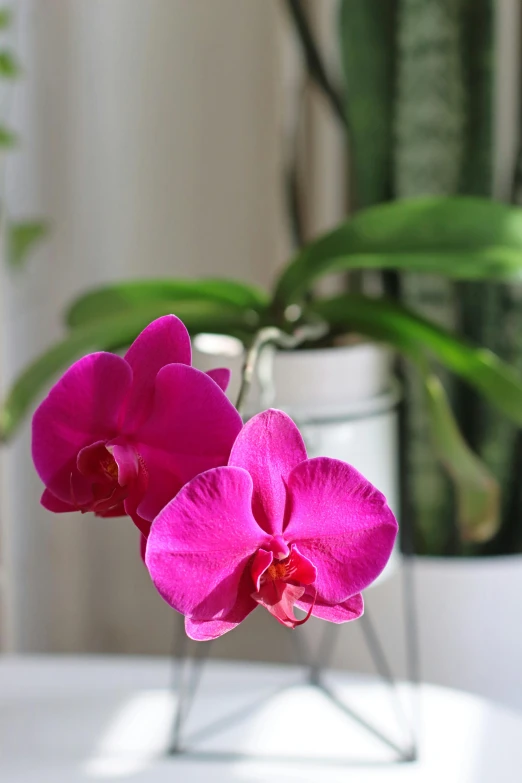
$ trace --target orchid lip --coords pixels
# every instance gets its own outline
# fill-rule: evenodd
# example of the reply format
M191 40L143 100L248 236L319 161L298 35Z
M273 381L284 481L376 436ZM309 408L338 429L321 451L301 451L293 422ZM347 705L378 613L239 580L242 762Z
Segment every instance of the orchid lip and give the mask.
M258 549L251 566L251 574L256 590L250 595L256 602L264 606L279 622L288 627L293 628L303 624L309 618L316 600L317 594L314 584L317 574L317 569L310 560L302 555L294 544L290 548L288 557L280 559L275 559L272 551ZM304 595L309 588L312 595L312 601L305 618L298 620L294 614L294 606ZM281 541L274 541L275 546L280 546Z
M130 488L136 482L138 471L138 458L133 448L127 444L115 440L111 442L96 442L82 449L79 453L77 459L77 467L79 471L90 483L92 498L87 502L81 504L75 496L73 474L70 475L71 501L73 506L83 513L91 511L100 516L104 516L118 509L128 496Z

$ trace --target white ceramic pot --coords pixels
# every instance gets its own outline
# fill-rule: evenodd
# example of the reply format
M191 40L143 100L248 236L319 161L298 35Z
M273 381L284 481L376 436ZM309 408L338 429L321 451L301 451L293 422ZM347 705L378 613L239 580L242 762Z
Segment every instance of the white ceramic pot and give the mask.
M397 404L399 400L399 390L391 371L392 354L385 348L372 343L359 343L353 345L321 349L290 351L276 351L273 357L273 392L268 402L273 407L286 411L297 423L305 440L309 456L328 456L341 459L353 465L385 494L392 509L398 514L397 435ZM243 351L240 343L233 338L215 335L200 335L194 339L194 365L204 370L226 365L233 373L228 395L234 401L238 394ZM251 414L266 407L263 403L258 384L254 382L247 410Z
M353 465L384 493L395 514L399 513L397 445L397 404L399 400L399 388L392 374L392 354L387 348L369 342L321 349L286 351L275 351L271 356L265 352L263 361L273 361L271 399L262 398L258 382L254 383L247 408L250 415L268 406L286 411L300 427L310 457L327 456L343 460ZM194 365L204 370L226 365L233 372L228 394L234 402L238 393L243 354L241 343L230 336L200 335L194 339ZM386 573L395 565L393 558Z
M321 349L292 351L276 351L273 361L273 395L269 405L286 411L296 421L305 440L309 456L328 456L343 460L353 465L385 494L393 510L398 513L397 468L397 415L396 408L399 398L398 388L391 371L392 354L385 348L371 343L361 343L353 345ZM253 390L257 409L263 408L259 396L255 399L256 389Z

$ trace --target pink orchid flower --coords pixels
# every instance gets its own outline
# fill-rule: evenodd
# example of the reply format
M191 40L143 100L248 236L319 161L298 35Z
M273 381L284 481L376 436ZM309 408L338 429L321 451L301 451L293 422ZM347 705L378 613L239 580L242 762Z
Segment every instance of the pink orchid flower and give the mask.
M226 464L234 441L242 425L240 416L224 394L230 371L221 369L206 374L192 367L190 338L184 324L172 314L153 322L139 335L124 357L102 352L88 355L73 364L52 389L35 413L33 423L32 453L37 472L46 486L41 503L53 512L93 511L100 516L130 515L144 535L148 535L151 520L188 480L207 469Z
M302 437L292 420L280 411L270 410L253 417L241 431L233 447L227 467L214 468L191 480L154 520L148 542L146 564L159 594L176 610L185 615L186 634L194 640L211 640L238 626L259 604L265 607L280 623L292 628L306 621L311 614L337 624L358 618L364 612L361 592L380 574L389 559L397 533L397 523L382 494L350 465L331 458L308 459ZM305 611L304 619L295 618L294 607Z

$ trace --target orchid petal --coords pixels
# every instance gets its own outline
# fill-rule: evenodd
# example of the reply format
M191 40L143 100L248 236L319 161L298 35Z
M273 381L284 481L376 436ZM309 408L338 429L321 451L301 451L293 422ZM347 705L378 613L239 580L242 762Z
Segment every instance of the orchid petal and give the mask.
M195 641L210 641L215 639L236 628L247 615L235 622L231 622L224 620L220 620L200 621L192 619L188 617L185 618L185 630L188 637ZM252 604L250 610L251 611L257 607L257 603L251 599Z
M63 501L53 495L47 488L42 494L40 502L43 507L52 512L57 513L63 513L77 511L77 508L71 504Z
M139 546L140 556L144 564L145 564L146 552L147 547L148 539L145 535L141 534L139 538Z
M247 472L236 468L220 467L199 475L186 485L158 516L153 523L147 544L146 563L154 583L162 597L175 609L183 614L202 620L224 619L237 602L239 586L250 559L256 550L266 542L267 536L258 526L251 512L252 481ZM253 585L249 574L251 589Z
M259 591L261 583L261 578L273 561L274 557L273 553L260 548L256 553L251 568L251 574L256 590Z
M94 353L74 363L53 388L37 410L33 418L32 439L32 451L34 464L41 479L56 497L65 502L71 502L70 475L75 470L77 454L83 448L95 442L108 440L116 436L121 426L127 397L132 383L132 373L127 363L120 357L107 353Z
M192 639L198 641L204 641L214 639L232 630L240 624L259 604L249 595L252 589L252 578L247 566L243 572L239 581L236 600L231 609L222 616L221 615L216 619L206 619L197 612L190 617L185 617L185 627L187 635Z
M227 389L231 378L231 373L230 369L226 368L216 368L206 372L207 375L213 379L222 390L225 393Z
M149 536L151 521L144 519L138 512L138 508L145 492L149 484L149 475L144 465L143 459L138 454L138 473L137 480L130 486L128 495L124 502L125 513L129 516L140 532L145 539Z
M150 525L158 514L186 483L180 475L181 471L180 463L183 459L182 455L170 454L165 450L155 449L141 442L138 446L140 459L145 467L147 478L147 484L141 496L137 498L138 502L132 513L128 511L130 516L135 512ZM192 475L198 475L197 464ZM184 468L188 468L186 462Z
M229 464L246 469L252 477L254 485L253 502L253 512L260 525L268 532L274 535L281 534L283 529L286 499L286 483L293 468L306 459L306 449L298 429L289 416L279 410L268 410L253 417L243 428L232 449Z
M314 600L313 590L311 594L307 591L296 603L297 607L307 612L311 611L312 615L321 619L338 624L354 620L360 617L363 613L364 607L362 595L359 593L351 597L341 604L335 605L328 605Z
M354 468L340 461L319 456L301 463L291 473L288 481L289 503L289 521L284 535L288 543L296 543L301 553L310 559L317 569L317 599L320 604L339 604L364 589L381 573L391 554L397 531L397 524L384 496Z
M147 539L151 528L151 522L140 516L136 509L139 503L139 497L137 503L133 495L138 494L131 492L129 497L124 500L124 514L128 515L138 529L145 540Z
M118 468L118 483L122 486L127 486L133 483L137 479L139 467L137 454L134 448L120 439L107 443L106 447L108 452L113 456Z
M222 619L212 620L199 620L195 618L185 617L185 629L188 637L196 641L209 641L215 639L236 628L258 605L256 601L249 595L245 595L237 605L227 616Z
M152 520L181 487L199 473L226 464L234 441L242 426L241 416L212 379L203 372L181 364L171 364L161 369L156 378L154 405L151 416L136 435L137 449L144 461L149 475L149 485L138 511L145 519Z
M155 378L160 369L166 365L176 363L191 365L191 348L189 335L182 321L174 315L166 315L154 321L142 331L130 347L125 355L125 360L132 369L134 381L127 416L126 431L133 431L142 424L152 406Z
M97 509L95 511L95 515L99 517L108 518L124 517L128 514L125 510L125 506L123 501L119 501L115 505L113 500L110 507L103 510Z
M124 502L124 513L129 516L140 532L142 537L146 541L149 535L151 526L151 522L140 516L136 509L136 505L132 505L132 499L129 504L129 497Z

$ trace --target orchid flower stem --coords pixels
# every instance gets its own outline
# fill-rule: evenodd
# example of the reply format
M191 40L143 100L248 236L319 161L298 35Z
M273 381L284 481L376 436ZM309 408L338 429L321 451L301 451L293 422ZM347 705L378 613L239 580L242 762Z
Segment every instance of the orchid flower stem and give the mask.
M241 385L236 404L237 411L242 415L251 388L254 376L262 351L267 345L272 344L285 349L294 349L307 340L319 340L329 331L326 322L316 322L302 325L290 334L275 326L263 327L257 332L249 349L246 354L245 360L243 365Z

